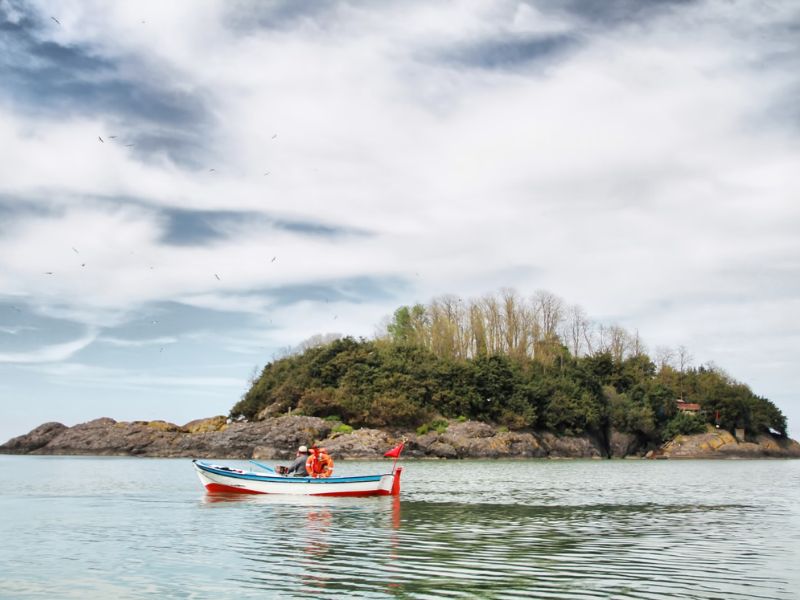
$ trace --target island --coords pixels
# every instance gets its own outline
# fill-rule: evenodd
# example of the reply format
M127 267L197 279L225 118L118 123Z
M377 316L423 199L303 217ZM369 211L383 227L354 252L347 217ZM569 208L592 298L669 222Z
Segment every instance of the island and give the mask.
M79 454L260 459L286 459L302 444L320 444L340 458L376 458L400 439L407 439L405 456L414 458L759 458L800 457L800 444L788 437L786 419L778 407L712 364L693 366L686 349L660 350L651 358L638 336L616 326L594 330L580 311L566 310L552 294L541 293L527 302L508 291L468 302L447 295L427 305L401 306L374 339L319 335L268 363L229 413L178 425L162 421L119 422L105 417L71 427L49 422L0 446L0 454Z

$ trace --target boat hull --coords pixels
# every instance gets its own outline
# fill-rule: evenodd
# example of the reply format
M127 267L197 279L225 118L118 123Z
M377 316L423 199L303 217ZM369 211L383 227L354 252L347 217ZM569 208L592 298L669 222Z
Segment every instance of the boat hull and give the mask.
M391 473L361 476L320 478L301 477L297 478L265 473L235 469L228 467L193 461L194 466L200 480L208 492L215 493L307 495L316 496L365 496L398 495L400 490L400 478L402 466Z

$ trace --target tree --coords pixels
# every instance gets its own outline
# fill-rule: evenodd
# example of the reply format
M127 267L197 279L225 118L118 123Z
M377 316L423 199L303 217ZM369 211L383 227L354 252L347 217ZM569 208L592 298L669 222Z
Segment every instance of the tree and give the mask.
M693 360L693 356L684 345L679 345L677 352L677 359L679 374L680 398L684 400L684 378L686 370L690 367Z

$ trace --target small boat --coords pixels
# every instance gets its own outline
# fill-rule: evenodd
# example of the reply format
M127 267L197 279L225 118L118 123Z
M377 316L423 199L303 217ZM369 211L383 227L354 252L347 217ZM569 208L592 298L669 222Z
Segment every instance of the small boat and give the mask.
M253 471L206 463L198 460L192 460L201 482L208 492L250 494L282 494L328 496L366 496L399 495L402 467L393 468L390 473L354 476L333 476L325 478L299 477L287 476L276 473L272 468L253 461L263 471Z

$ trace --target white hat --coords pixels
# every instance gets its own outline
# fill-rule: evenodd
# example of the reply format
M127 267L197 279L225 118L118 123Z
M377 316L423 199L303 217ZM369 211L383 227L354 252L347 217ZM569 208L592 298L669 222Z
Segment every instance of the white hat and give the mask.
M308 448L304 445L302 445L298 448L298 452L301 453L308 453Z

